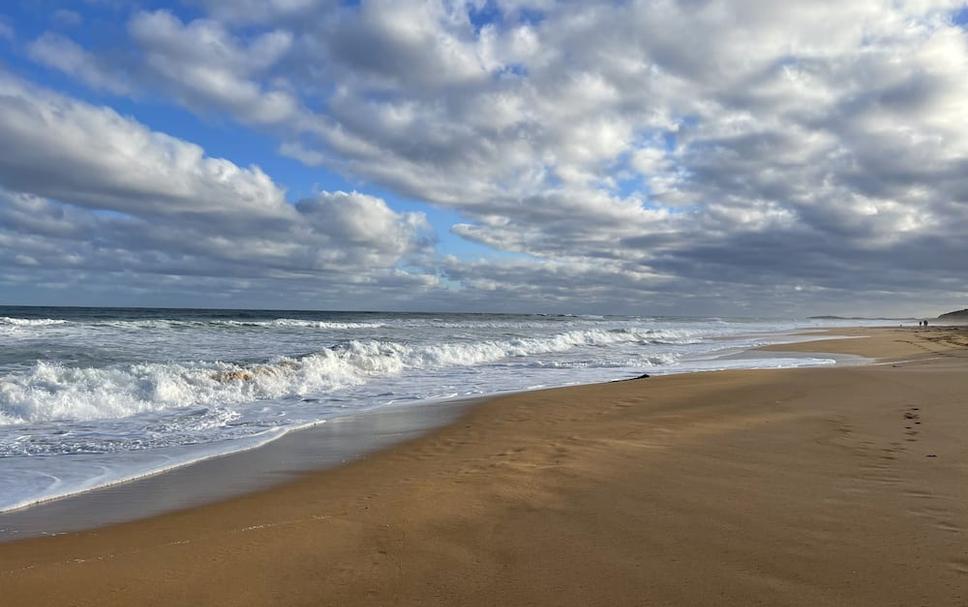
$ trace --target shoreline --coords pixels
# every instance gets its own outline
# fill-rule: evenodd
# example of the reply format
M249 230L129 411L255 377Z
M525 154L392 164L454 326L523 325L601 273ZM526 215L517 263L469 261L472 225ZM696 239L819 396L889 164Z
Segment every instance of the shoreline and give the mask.
M331 468L432 431L454 421L456 411L494 399L520 394L637 379L631 377L584 384L578 383L417 402L392 406L378 406L284 430L276 435L239 448L224 449L102 484L43 497L0 512L0 543L36 536L46 536L97 528L106 525L142 519L185 508L195 507L269 488L296 478L299 474ZM764 336L785 340L710 358L710 367L653 374L659 376L715 372L734 369L719 363L755 358L757 352L771 351L792 354L791 358L823 356L832 360L833 365L870 363L866 358L844 353L829 353L801 346L799 350L782 346L828 341L842 337L843 329L809 329L793 333ZM354 446L339 441L340 447L314 442L314 438L340 441L340 432L326 424L357 425L371 430L383 426L373 416L387 415L388 424L401 435L395 442L378 435L368 436L366 429L357 432ZM192 480L212 474L219 479L214 487ZM167 494L163 504L149 503L145 496ZM265 469L265 461L295 460ZM769 369L774 367L739 367L735 370ZM316 444L315 449L307 448L308 443ZM803 367L821 367L823 363ZM50 526L50 520L60 521Z
M0 544L0 581L13 601L125 604L136 598L146 604L298 604L327 599L336 604L399 603L467 604L520 603L593 604L641 602L643 596L661 604L747 604L753 599L772 604L957 604L956 585L968 579L968 561L958 561L968 516L962 495L966 454L960 440L968 418L951 396L964 393L965 333L931 330L859 329L872 337L823 343L841 352L911 361L893 365L699 373L545 390L495 398L467 410L457 422L335 469L308 473L283 485L207 505L95 530ZM904 433L909 414L925 421L916 438ZM914 562L920 563L916 580L903 575Z
M418 437L453 422L479 399L446 400L372 409L328 419L308 427L297 428L263 444L196 460L149 474L38 502L16 509L0 512L0 545L22 539L93 530L109 525L140 520L230 499L290 482L305 474L333 468Z

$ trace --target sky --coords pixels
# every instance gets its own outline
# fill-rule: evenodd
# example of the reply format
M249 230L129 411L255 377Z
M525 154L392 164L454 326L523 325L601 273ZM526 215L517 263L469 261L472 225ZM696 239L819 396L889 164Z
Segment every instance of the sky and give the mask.
M19 305L87 305L753 316L795 317L818 314L922 316L968 306L968 10L964 0L659 0L616 2L536 0L168 0L14 0L0 4L0 303Z

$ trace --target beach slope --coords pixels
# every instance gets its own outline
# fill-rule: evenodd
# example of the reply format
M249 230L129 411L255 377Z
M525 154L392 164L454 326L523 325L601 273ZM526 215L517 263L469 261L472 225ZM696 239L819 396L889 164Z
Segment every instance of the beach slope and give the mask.
M203 507L81 533L0 544L0 585L4 604L17 605L919 605L968 604L968 339L964 332L942 329L859 330L863 338L799 345L794 347L883 357L897 362L880 365L787 370L710 372L533 392L494 399L469 411L458 423L340 468L314 473L282 486Z

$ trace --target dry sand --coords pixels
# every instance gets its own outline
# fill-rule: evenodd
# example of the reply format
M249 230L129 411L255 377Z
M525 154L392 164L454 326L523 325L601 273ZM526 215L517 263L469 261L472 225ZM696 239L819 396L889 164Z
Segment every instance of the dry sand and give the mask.
M703 373L536 392L495 399L472 410L456 424L344 467L308 475L287 485L207 506L87 532L0 544L0 605L968 605L968 332L942 329L859 330L870 337L787 347L887 357L903 362L864 367Z

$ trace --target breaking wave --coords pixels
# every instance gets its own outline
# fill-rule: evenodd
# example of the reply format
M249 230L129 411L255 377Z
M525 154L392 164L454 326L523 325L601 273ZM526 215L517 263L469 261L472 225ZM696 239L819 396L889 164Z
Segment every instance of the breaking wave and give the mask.
M504 330L510 332L528 332L533 329L546 329L550 326L562 329L573 327L587 326L589 322L603 321L605 317L586 317L556 316L543 319L525 320L521 319L507 320L486 319L406 318L376 321L356 320L339 321L290 318L260 319L151 319L115 319L107 320L91 319L82 321L45 318L30 319L9 317L0 317L0 326L23 329L57 326L68 326L80 330L101 329L106 328L127 330L204 329L253 329L310 329L338 331L367 330L386 328L429 328L483 330ZM637 331L628 329L605 329L612 332Z
M178 320L158 319L136 320L118 320L95 323L95 326L108 326L118 328L136 328L157 329L180 328L304 328L338 330L367 329L384 327L385 323L355 322L342 322L307 320L282 318L269 320Z
M0 326L28 327L35 326L45 326L66 324L68 321L56 319L27 319L7 317L0 317Z
M433 369L503 362L533 367L561 366L566 364L536 360L535 355L565 352L578 347L604 347L619 343L689 343L693 336L681 331L643 330L595 330L569 331L550 336L446 343L418 346L393 341L353 340L306 355L277 357L261 363L211 361L135 363L102 368L70 366L39 360L28 370L0 378L0 425L46 422L61 420L89 420L117 418L184 407L201 406L224 407L257 401L319 394L416 369ZM634 361L637 366L655 366L675 362L675 354L644 356Z

